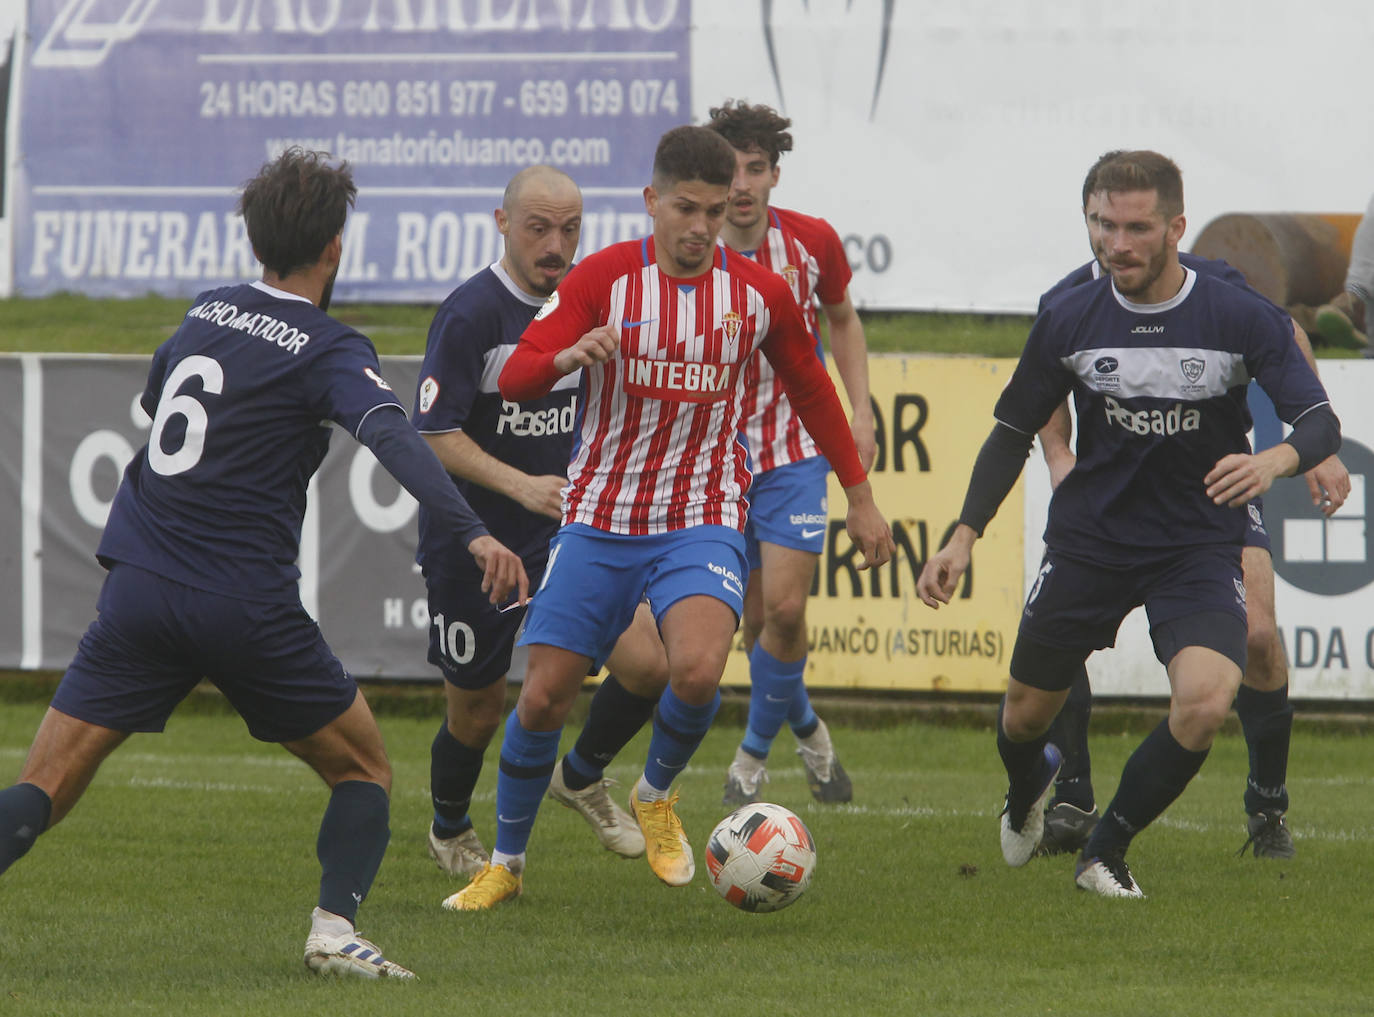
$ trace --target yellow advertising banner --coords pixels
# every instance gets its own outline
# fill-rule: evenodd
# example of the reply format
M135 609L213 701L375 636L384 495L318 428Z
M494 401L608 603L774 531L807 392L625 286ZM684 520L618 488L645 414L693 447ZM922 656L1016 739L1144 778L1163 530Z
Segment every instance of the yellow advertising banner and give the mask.
M894 561L868 573L856 570L856 555L845 531L845 497L832 472L830 480L828 537L808 604L809 652L805 679L809 687L866 690L994 691L1003 688L1023 602L1023 490L1019 481L974 549L972 565L950 604L934 611L916 596L916 582L925 560L943 545L956 524L975 457L993 424L992 409L1016 362L966 357L874 354L870 358L870 384L878 435L878 455L870 477L877 503L891 523L897 550ZM722 681L727 685L748 686L748 661L738 640Z

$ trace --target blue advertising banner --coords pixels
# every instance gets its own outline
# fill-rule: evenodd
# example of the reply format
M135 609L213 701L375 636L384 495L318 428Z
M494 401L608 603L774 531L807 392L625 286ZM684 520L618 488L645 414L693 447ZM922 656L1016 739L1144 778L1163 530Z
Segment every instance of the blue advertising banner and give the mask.
M98 297L153 292L181 296L257 275L257 265L234 207L236 187L290 144L325 150L352 163L360 194L348 227L336 295L345 300L438 301L456 284L499 256L499 237L491 214L511 176L525 166L546 162L567 171L585 193L582 254L649 231L642 198L659 134L690 119L689 0L30 0L21 69L23 94L16 182L15 291L32 296L73 289Z

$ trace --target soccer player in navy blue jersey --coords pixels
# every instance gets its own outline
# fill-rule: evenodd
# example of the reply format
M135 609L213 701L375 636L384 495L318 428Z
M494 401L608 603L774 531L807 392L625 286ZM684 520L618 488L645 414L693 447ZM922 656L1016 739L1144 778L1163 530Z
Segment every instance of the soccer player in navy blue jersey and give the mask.
M569 375L545 396L517 403L502 399L496 381L523 332L569 270L581 236L582 198L575 181L559 170L542 165L525 168L510 180L494 217L503 239L503 257L456 288L442 303L430 328L412 420L452 477L454 484L498 538L519 555L536 586L547 562L549 541L557 530L578 411L579 375ZM418 559L426 580L431 621L429 658L445 678L446 714L431 747L431 792L434 814L428 837L430 854L449 875L478 876L490 859L468 812L485 753L501 720L516 634L526 614L523 604L494 605L480 593L472 561L443 519L420 508ZM629 858L645 853L639 825L609 798L598 758L610 759L621 744L603 745L602 731L610 717L627 742L648 719L667 678L666 660L650 611L640 610L607 661L611 672L598 689L583 735L553 777L550 795L583 814L605 847Z
M357 191L347 164L331 165L327 154L291 148L246 183L238 204L255 254L264 267L261 281L201 293L177 330L154 354L142 405L153 419L148 445L130 461L96 554L108 572L92 622L53 698L16 784L0 792L0 872L70 811L105 758L133 732L160 732L174 708L203 677L219 687L258 739L278 743L310 765L332 790L316 844L323 875L303 958L311 971L367 977L414 977L354 931L355 914L374 880L388 843L390 768L379 729L362 695L300 603L296 562L308 482L328 450L330 420L351 432L456 537L479 564L474 579L494 602L528 599L528 581L519 558L493 538L450 483L380 373L376 352L369 339L325 314L341 254L342 228Z
M1293 711L1288 699L1288 669L1274 613L1274 577L1269 538L1263 522L1260 498L1251 503L1242 556L1246 590L1248 625L1247 664L1235 706L1249 750L1250 768L1243 797L1249 840L1256 857L1288 858L1296 852L1285 818L1289 803L1286 780ZM1086 841L1097 818L1087 737L1092 697L1085 668L1072 684L1067 701L1051 727L1049 740L1063 751L1064 762L1046 813L1045 831L1039 853L1077 852ZM1122 152L1115 151L1104 154L1090 169L1083 184L1083 212L1094 259L1070 273L1042 296L1038 311L1068 289L1100 278L1105 272L1100 259L1099 196L1094 192L1097 168ZM1341 507L1350 491L1350 474L1334 454L1305 474L1314 503L1328 516ZM1062 404L1039 436L1053 487L1074 467L1075 456L1069 445L1071 425L1067 404ZM1245 277L1228 263L1179 252L1181 265L1248 290ZM1317 367L1306 335L1296 321L1292 325L1295 342L1313 372Z
M948 544L925 564L917 592L931 608L948 602L970 559L972 547L1015 482L1037 432L1071 392L1079 421L1078 462L1054 491L1045 538L1047 553L1023 612L996 736L1010 786L1000 823L1003 858L1014 867L1028 862L1042 838L1044 813L1062 758L1046 733L1089 653L1112 643L1121 620L1134 606L1145 605L1157 656L1167 669L1172 692L1169 716L1138 747L1075 866L1076 885L1105 896L1143 897L1124 858L1132 839L1177 798L1200 767L1240 685L1246 659L1247 628L1241 550L1248 521L1246 505L1280 477L1307 471L1339 449L1340 431L1324 390L1292 341L1291 324L1271 304L1179 263L1178 244L1184 231L1182 181L1176 165L1156 152L1123 153L1100 167L1096 180L1102 250L1110 277L1064 292L1037 317L1019 363L995 410L996 423L977 458L959 523ZM1249 449L1246 386L1255 378L1293 429L1282 443L1254 455Z

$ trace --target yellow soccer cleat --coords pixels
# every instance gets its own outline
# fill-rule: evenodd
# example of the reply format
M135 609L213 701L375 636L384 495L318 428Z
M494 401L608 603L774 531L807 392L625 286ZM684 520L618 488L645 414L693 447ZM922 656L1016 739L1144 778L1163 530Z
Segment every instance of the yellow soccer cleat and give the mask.
M630 798L630 808L644 836L648 863L655 874L669 886L683 886L689 884L694 876L695 866L692 850L673 807L679 796L675 791L668 799L651 802L640 802L632 791Z
M443 900L442 905L446 909L460 911L476 911L490 909L503 902L520 895L522 891L522 875L514 873L503 865L488 863L482 867L467 886Z

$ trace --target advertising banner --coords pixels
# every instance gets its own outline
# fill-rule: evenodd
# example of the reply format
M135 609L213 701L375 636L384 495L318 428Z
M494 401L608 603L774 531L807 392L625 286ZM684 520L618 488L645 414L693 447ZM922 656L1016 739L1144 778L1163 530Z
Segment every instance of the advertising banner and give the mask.
M548 162L573 174L585 193L582 253L647 232L642 190L649 180L654 142L664 130L690 119L687 0L586 0L549 3L407 0L29 0L19 137L15 289L30 296L75 289L98 296L156 293L185 296L255 275L256 264L234 206L236 186L291 144L328 151L352 163L360 195L346 231L337 300L438 301L459 282L500 255L492 214L510 177L525 166Z
M870 358L870 382L879 438L879 453L870 477L876 501L892 525L897 551L894 561L870 572L856 571L854 552L843 527L847 501L832 472L830 477L828 539L807 609L809 636L806 684L819 688L988 691L1002 687L1021 606L1022 498L1019 484L1010 494L999 516L1013 522L993 529L976 545L972 566L951 603L934 612L916 597L916 581L927 558L945 542L957 521L973 462L992 425L992 409L1015 361L949 357L875 356ZM738 644L723 679L726 684L748 685L748 661ZM843 390L832 367L832 380Z

